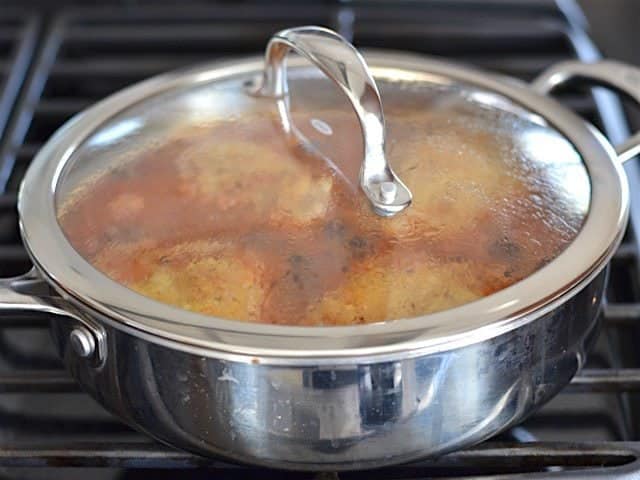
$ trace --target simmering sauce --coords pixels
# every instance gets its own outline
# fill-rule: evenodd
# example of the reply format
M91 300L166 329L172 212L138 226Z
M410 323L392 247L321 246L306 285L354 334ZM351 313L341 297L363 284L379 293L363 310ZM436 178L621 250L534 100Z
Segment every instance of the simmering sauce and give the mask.
M559 254L579 232L589 200L576 203L570 182L583 182L584 169L566 156L567 146L545 153L552 161L537 161L536 145L516 144L514 138L544 138L549 129L505 114L457 106L428 110L400 104L386 108L388 136L387 154L392 167L413 193L413 203L406 211L387 219L374 214L357 183L362 154L361 136L352 115L328 110L294 116L301 129L320 130L313 140L334 161L332 166L283 134L278 115L269 111L204 126L177 129L160 143L77 187L59 208L59 221L70 242L90 263L111 278L144 295L189 310L234 320L291 325L335 325L360 324L413 317L461 305L501 290L532 274Z

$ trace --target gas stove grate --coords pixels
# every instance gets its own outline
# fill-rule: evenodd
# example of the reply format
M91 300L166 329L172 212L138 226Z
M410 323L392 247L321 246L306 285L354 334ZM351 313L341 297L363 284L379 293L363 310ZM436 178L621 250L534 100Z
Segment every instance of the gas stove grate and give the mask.
M557 10L554 2L472 1L449 2L433 0L420 9L412 2L393 3L383 2L326 3L312 7L287 4L210 5L205 7L99 8L63 10L44 26L42 40L0 145L0 276L24 273L30 265L19 238L15 211L17 187L32 157L51 134L74 113L126 85L163 71L212 58L261 52L270 33L287 26L314 23L335 28L361 46L392 48L441 55L529 80L548 65L571 56L592 60L597 53L584 35ZM633 345L640 320L640 274L639 251L633 223L614 259L604 315L605 327L601 343L615 344L615 348L598 348L587 366L562 393L566 404L593 397L604 398L614 407L587 417L572 410L542 411L520 427L492 441L430 461L376 471L339 474L342 479L399 479L529 473L526 478L616 476L640 469L640 433L634 427L640 419L640 360ZM152 468L154 478L169 477L162 469L191 468L191 475L199 475L197 467L227 478L338 478L334 476L277 472L207 460L161 446L127 428L94 405L60 367L47 340L34 347L24 341L26 337L42 338L48 323L38 319L8 319L0 323L0 431L11 430L6 439L0 434L0 467L101 467L134 469L126 479ZM585 92L567 92L560 99L615 138L623 135L624 123L617 100L598 92L595 99ZM567 422L602 423L607 433L595 442L586 442L576 435L569 442L532 432L546 426ZM85 414L47 415L59 397L82 403ZM32 401L35 407L25 411L1 402L15 397ZM640 200L632 200L632 212L640 217ZM631 166L632 181L640 182L640 173ZM24 67L11 75L27 72ZM31 20L34 33L38 22Z
M0 133L4 129L22 83L27 72L36 42L39 23L37 16L17 11L0 11Z
M600 467L600 473L608 467L612 474L639 468L640 443L526 443L486 442L480 445L446 455L436 460L427 461L363 472L348 472L330 475L314 473L286 472L286 479L339 478L343 480L374 479L414 480L456 475L488 475L509 472L521 472L544 471L561 465L565 469L582 467ZM248 478L259 473L265 474L264 478L281 478L274 475L284 475L281 471L239 465L207 459L154 444L136 443L97 443L90 445L66 445L56 448L11 448L0 450L0 466L32 466L102 467L146 469L160 469L207 468L226 473L225 478L233 479ZM585 478L585 472L572 470L561 478ZM541 477L516 477L521 478L545 478ZM509 476L499 478L509 480Z

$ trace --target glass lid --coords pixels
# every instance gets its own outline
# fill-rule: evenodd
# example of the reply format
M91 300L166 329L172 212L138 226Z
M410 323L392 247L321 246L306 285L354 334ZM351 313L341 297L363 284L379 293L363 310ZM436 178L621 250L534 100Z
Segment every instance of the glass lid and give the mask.
M540 117L491 92L433 76L432 81L373 68L371 83L358 84L358 75L342 85L328 66L310 55L313 65L296 65L280 76L285 90L265 88L271 80L268 67L261 90L253 76L238 75L158 94L121 111L75 149L59 176L56 192L57 218L69 242L97 270L138 293L164 303L219 318L250 322L307 326L364 324L415 317L452 308L488 296L524 279L557 257L578 235L589 209L591 190L588 172L574 146ZM384 110L384 120L375 111L378 91ZM273 59L286 56L272 45Z

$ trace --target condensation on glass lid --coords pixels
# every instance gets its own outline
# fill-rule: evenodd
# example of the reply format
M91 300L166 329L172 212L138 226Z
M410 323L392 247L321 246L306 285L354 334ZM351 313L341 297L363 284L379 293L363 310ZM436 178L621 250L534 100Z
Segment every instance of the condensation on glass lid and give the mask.
M580 156L566 139L536 118L478 101L470 101L466 93L440 86L411 88L380 81L387 123L387 155L392 167L413 193L413 205L395 217L383 218L373 213L357 182L362 154L359 126L349 110L334 108L316 88L305 109L292 105L292 119L321 155L283 135L281 121L273 101L255 98L245 114L206 120L194 115L174 126L153 115L197 107L197 101L187 106L178 99L163 99L145 110L137 105L95 135L93 139L135 117L137 127L109 147L96 147L91 138L76 152L57 199L59 221L72 246L99 271L134 290L159 301L201 313L234 320L293 325L339 325L369 323L413 317L465 304L514 284L553 260L577 236L589 208L590 182ZM94 161L102 165L101 169L86 166Z

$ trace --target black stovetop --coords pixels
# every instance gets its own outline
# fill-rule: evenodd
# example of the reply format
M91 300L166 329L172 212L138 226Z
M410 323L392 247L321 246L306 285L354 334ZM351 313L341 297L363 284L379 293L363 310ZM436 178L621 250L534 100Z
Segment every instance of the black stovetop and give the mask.
M19 238L15 208L17 187L35 152L64 121L81 109L124 86L163 71L204 60L260 52L269 36L280 28L302 24L322 24L338 30L358 45L408 50L447 57L529 80L551 63L571 56L593 61L599 54L582 30L571 2L562 2L564 13L552 1L468 0L451 1L433 0L420 2L348 2L326 1L305 5L289 2L212 2L174 6L162 1L102 2L97 6L73 5L69 2L32 2L27 10L22 1L0 13L0 276L11 276L28 270L29 262ZM114 419L74 385L55 356L45 321L14 319L0 320L0 478L87 478L183 478L418 479L437 477L482 478L486 475L524 473L552 477L615 476L640 469L640 385L640 355L635 347L640 336L640 279L638 239L634 233L640 226L640 198L632 187L632 221L624 242L613 260L605 310L605 327L586 367L562 393L520 426L481 445L434 460L370 472L352 472L340 475L278 472L202 459L157 444ZM616 96L603 92L566 91L561 99L617 141L624 137L628 127ZM631 162L627 169L632 185L640 181L640 169Z

